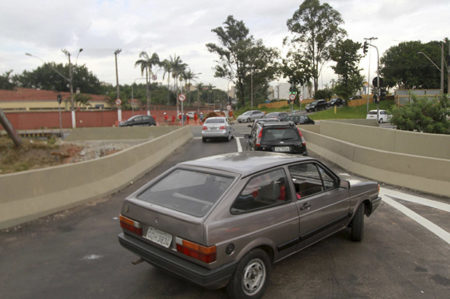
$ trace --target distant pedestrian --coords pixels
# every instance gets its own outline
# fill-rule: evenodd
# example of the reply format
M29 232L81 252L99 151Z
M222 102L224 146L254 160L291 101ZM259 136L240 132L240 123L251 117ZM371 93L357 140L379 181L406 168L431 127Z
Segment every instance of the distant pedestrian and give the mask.
M200 121L203 122L204 116L203 112L200 112Z
M198 117L196 112L194 115L194 119L195 123L197 123Z
M167 124L168 120L168 116L166 112L163 113L164 117L164 120Z

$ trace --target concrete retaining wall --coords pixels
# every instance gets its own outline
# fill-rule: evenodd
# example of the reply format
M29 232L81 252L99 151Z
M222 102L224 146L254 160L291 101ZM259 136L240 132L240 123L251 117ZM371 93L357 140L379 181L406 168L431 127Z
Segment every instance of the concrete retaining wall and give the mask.
M142 139L148 139L155 138L168 133L178 128L173 126L156 126L152 127L121 127L117 128L111 127L85 128L81 128L70 130L70 135L64 141L74 141L97 140L119 140Z
M84 201L91 200L111 193L127 185L129 181L141 176L166 158L176 149L192 138L192 133L190 127L184 127L144 143L129 148L120 152L94 160L36 170L4 175L0 175L0 229L12 226L74 206Z
M333 162L347 170L354 173L374 180L442 196L450 197L450 160L399 153L391 152L367 147L344 141L310 131L304 126L302 131L308 145L308 150L317 154Z
M336 121L323 121L320 121L320 134L359 145L376 149L399 153L409 154L428 157L450 159L450 135L438 134L431 134L396 130L374 127L350 124Z

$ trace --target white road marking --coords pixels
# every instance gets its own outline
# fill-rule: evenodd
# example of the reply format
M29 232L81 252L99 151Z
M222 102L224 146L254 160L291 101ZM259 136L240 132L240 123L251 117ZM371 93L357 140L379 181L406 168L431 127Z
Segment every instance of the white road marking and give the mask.
M198 140L202 139L202 137L193 137L194 140Z
M426 206L427 206L438 209L443 211L450 212L450 204L448 204L441 202L433 200L431 200L416 196L408 194L398 191L386 188L382 187L384 188L380 188L380 194L384 194L387 195L392 198L411 202Z
M104 256L93 254L85 256L81 259L84 260L93 260L100 259Z
M401 204L392 199L386 194L383 195L383 201L401 212L405 215L412 219L430 231L443 240L448 244L450 244L450 234L446 231L440 227L423 217Z
M237 146L237 150L238 152L242 152L242 147L240 141L241 138L239 137L235 137Z

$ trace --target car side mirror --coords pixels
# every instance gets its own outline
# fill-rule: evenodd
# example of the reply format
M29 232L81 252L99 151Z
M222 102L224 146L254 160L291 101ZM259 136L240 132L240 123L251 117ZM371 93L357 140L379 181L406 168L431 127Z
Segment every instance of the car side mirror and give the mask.
M340 182L340 186L341 188L350 189L350 182L346 180L341 180Z

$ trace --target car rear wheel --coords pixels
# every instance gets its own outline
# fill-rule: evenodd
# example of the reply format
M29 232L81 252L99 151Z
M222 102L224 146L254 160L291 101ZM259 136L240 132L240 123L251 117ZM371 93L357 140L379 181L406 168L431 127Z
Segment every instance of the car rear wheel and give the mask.
M251 122L251 119L249 117L246 122Z
M351 224L351 240L360 242L363 238L364 224L364 204L360 204L360 205L357 210Z
M261 298L265 291L268 282L271 269L271 262L266 252L261 249L254 249L242 258L237 267L227 287L227 292L231 298Z
M381 117L379 120L380 121L378 122L382 124L383 123L383 119Z
M206 138L204 137L202 137L202 142L206 142Z

